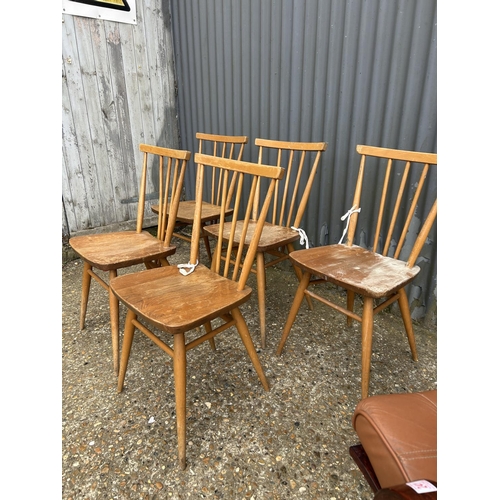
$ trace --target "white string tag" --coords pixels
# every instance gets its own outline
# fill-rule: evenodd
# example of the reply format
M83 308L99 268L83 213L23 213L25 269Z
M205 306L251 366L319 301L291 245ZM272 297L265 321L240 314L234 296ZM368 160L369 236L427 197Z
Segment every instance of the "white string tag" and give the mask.
M186 276L192 273L198 264L198 259L195 264L188 263L186 264L178 264L177 266L181 274L185 275Z
M347 217L347 222L341 238L339 242L339 244L341 244L348 229L350 220L352 214L356 212L359 213L361 210L361 208L354 208L357 206L354 206L349 209L347 213L342 216L341 219L343 222Z
M306 232L302 229L291 226L291 230L292 229L299 232L300 238L300 244L304 246L304 242L306 246L306 249L309 249L309 245L308 238Z

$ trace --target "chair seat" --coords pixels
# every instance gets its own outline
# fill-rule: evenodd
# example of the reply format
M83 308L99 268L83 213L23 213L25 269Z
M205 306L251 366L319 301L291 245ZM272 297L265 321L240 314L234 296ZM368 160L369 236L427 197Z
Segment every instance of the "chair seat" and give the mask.
M356 407L353 417L353 426L376 474L381 487L385 488L422 479L437 481L437 390L417 393L404 393L373 396L362 400Z
M112 233L106 233L78 236L70 239L70 244L77 254L94 267L104 271L126 267L165 257L175 253L176 247L171 245L167 246L147 231L139 233L135 231L121 231Z
M120 300L126 304L128 308L133 310L153 324L173 334L184 332L201 325L230 311L246 301L251 293L251 288L246 287L242 290L238 290L238 283L219 275L200 263L193 272L186 276L182 275L176 266L168 266L117 277L111 280L111 287Z
M180 201L177 216L177 220L181 222L190 223L194 220L195 200L190 200L186 201ZM206 222L214 220L218 220L220 216L220 206L204 202L202 205L201 222ZM232 214L233 210L229 209L224 212L228 215Z
M176 220L182 223L188 224L192 224L194 219L195 205L196 205L195 200L188 200L186 201L181 201L179 204ZM202 207L201 222L206 222L218 220L220 216L220 206L211 204L207 202L203 202ZM153 205L151 208L154 213L158 213L158 205ZM225 211L226 215L230 215L234 212L232 208ZM168 207L167 212L168 214Z
M266 222L264 225L257 249L258 252L262 252L292 243L300 238L299 232L288 227L271 224ZM255 230L256 222L250 222L244 244L249 245ZM218 238L219 224L215 224L210 226L204 227L204 232ZM243 226L242 222L238 220L236 227L235 244L238 244ZM227 239L229 238L230 223L226 223L224 227L224 238Z
M419 266L407 267L406 262L377 254L356 245L348 246L341 244L336 244L291 252L290 259L304 270L322 279L327 280L361 295L376 298L387 297L403 287L413 279L420 271Z

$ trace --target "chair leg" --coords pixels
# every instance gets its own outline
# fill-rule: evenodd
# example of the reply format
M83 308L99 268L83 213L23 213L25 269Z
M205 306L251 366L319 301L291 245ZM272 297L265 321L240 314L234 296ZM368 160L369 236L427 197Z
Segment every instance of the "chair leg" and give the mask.
M411 351L413 360L418 362L416 343L414 335L410 309L408 299L406 293L404 289L399 289L399 295L398 302L403 320Z
M265 390L269 392L269 385L256 351L246 323L241 313L237 307L231 311L231 314L236 323L237 329L258 376Z
M111 332L112 342L113 360L114 372L117 376L119 372L119 303L118 299L114 294L108 285L109 303L110 314ZM109 270L109 279L108 283L117 276L117 270Z
M80 328L82 331L85 327L85 320L86 314L89 295L91 280L91 276L89 272L92 270L92 266L88 263L84 261L84 265L83 269L82 280L81 306L80 311Z
M292 266L299 281L300 282L302 278L302 270L297 266L292 264ZM313 310L313 306L311 297L307 295L305 297L308 304L309 310ZM289 255L295 249L292 243L291 243L287 245L287 249Z
M131 310L128 310L125 324L121 358L120 365L118 380L118 392L122 391L130 353L135 331L135 327L134 322L138 315Z
M257 281L259 314L260 321L261 343L261 347L264 348L266 347L266 340L265 299L266 278L265 275L265 261L263 252L257 252L256 255Z
M304 272L301 280L298 287L283 331L280 343L277 350L277 356L281 355L282 350L286 342L288 336L302 302L304 295L304 293L308 286L311 278L311 274L307 272Z
M352 312L353 312L354 309L355 293L349 290L347 290L347 309ZM346 316L347 320L347 326L351 326L352 324L352 318L348 316Z
M175 388L176 410L177 433L178 443L178 450L179 466L183 471L186 467L186 352L184 334L174 334L174 354L173 359Z
M217 350L216 349L215 341L213 337L212 338L208 340L213 351ZM211 323L209 322L204 325L206 333L208 333L212 331Z
M372 344L373 324L373 298L367 297L363 297L362 329L361 336L362 347L361 362L362 371L361 376L361 395L363 399L368 397L370 376Z

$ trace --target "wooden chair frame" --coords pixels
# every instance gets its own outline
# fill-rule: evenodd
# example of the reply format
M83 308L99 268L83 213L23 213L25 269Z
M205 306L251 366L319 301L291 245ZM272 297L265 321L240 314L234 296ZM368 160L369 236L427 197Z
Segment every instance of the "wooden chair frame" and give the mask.
M326 150L327 144L323 142L297 142L279 141L257 138L254 143L259 147L258 163L263 163L264 154L274 152L276 156L276 161L272 163L280 167L286 163L284 178L275 184L271 209L263 229L252 270L257 275L257 284L261 338L261 347L266 348L266 317L265 313L266 269L289 259L289 253L295 250L294 243L302 237L298 230L305 211L322 153ZM253 208L252 217L255 221L260 209L259 195L257 196ZM212 227L206 227L204 232L213 236L218 232L218 225ZM294 270L300 282L302 275L299 267L294 266ZM288 161L283 160L284 155L288 155ZM258 190L264 187L259 184ZM266 263L266 255L270 257Z
M282 177L284 172L281 168L222 158L210 155L196 154L195 161L198 165L196 184L196 207L190 253L190 261L187 265L192 271L185 276L181 275L178 269L165 267L119 277L112 280L111 288L116 295L128 308L118 382L118 391L122 391L135 329L139 329L173 359L175 387L179 465L183 470L186 466L186 352L208 340L215 351L214 337L232 327L236 327L264 389L269 391L269 386L246 324L239 307L250 298L251 290L246 284L254 259L244 260L244 242L249 230L253 199L257 191L258 179L263 176L271 179L261 212L254 229L247 256L254 257L270 203L275 183ZM229 238L232 243L238 236L242 242L235 250L235 264L231 273L229 260L222 261L223 241L222 234L216 245L210 269L198 262L205 168L220 168L223 172L220 217L224 218L231 183L230 178L232 173L236 174L234 185L234 211L231 217L233 224ZM246 175L252 177L250 194L243 224L236 229L237 215L244 203L243 188ZM206 330L186 344L185 333L202 326ZM162 333L173 335L173 346L159 337ZM212 321L218 318L223 322L216 327L212 328ZM167 228L172 228L175 223L170 217ZM153 330L153 326L160 330L160 334Z
M437 164L437 154L390 149L359 145L356 151L361 155L359 172L352 206L355 210L360 207L366 160L370 156L378 159L379 164L385 160L385 168L372 249L364 249L353 244L358 220L359 212L353 212L350 218L346 243L293 252L290 256L291 260L302 269L303 275L295 296L277 351L280 356L304 296L316 299L347 316L347 324L351 325L353 319L361 323L362 347L362 398L368 397L374 315L378 313L397 301L401 312L413 359L418 360L409 304L405 288L416 276L421 269L415 264L437 216L437 198L433 203L419 231L408 257L402 262L401 253L419 202L422 198L423 188L431 166ZM309 286L329 282L345 289L347 293L347 308L337 304L312 291ZM405 164L397 190L393 207L389 207L389 198L391 175L394 171L393 166L394 161L401 161ZM418 181L408 204L403 203L405 193L411 190L409 185L410 171L420 167ZM403 215L402 210L409 204L399 238L395 234L398 218ZM363 306L361 315L354 313L355 294L362 296ZM381 253L378 251L385 220L389 220ZM393 256L388 255L394 238L397 242ZM383 281L376 272L377 268L385 273Z
M112 343L114 372L118 376L119 366L119 302L109 287L109 282L118 275L118 270L142 263L147 269L168 264L167 257L175 253L176 247L170 245L171 234L166 234L167 204L172 204L171 210L176 210L180 199L187 162L192 154L188 151L178 150L149 145L140 144L139 148L143 155L143 163L138 202L136 227L135 231L125 231L77 236L70 239L69 243L83 261L82 291L80 315L80 329L84 329L91 282L92 278L108 292ZM148 179L148 165L152 164L154 158L159 158L158 173L158 198L160 202L158 210L158 238L143 229ZM107 282L95 272L95 269L109 273ZM165 239L159 238L160 234L165 234Z

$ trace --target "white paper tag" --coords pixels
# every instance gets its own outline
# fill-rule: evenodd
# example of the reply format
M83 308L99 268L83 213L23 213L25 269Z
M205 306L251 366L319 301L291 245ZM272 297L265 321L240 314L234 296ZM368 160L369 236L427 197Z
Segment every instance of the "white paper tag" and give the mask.
M438 490L437 489L433 484L426 480L418 480L420 481L415 481L407 483L405 483L418 493L436 492Z

